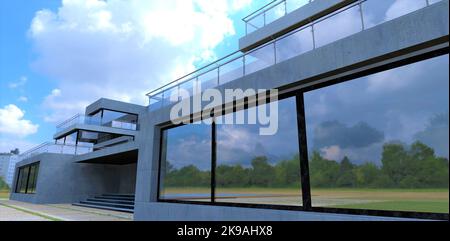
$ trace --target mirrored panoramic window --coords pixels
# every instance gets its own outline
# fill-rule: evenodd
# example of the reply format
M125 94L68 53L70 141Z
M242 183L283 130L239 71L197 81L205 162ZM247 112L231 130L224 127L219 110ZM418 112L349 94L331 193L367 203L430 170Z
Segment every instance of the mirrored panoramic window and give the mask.
M17 193L30 194L34 194L36 191L36 187L39 168L39 162L28 165L19 168L18 173L15 191Z
M199 124L190 124L162 131L160 181L160 187L159 198L164 199L198 201L211 201L211 125Z
M255 124L249 124L249 114L259 112L257 108L266 108L267 117L271 114L267 104L261 106L235 112L234 120L237 121L237 116L243 114L246 124L217 124L217 133L216 196L216 202L288 205L302 206L301 194L300 167L295 97L282 100L278 101L278 129L274 135L260 135L260 128L267 125Z
M445 213L449 212L449 82L448 55L445 55L339 84L304 93L305 105L312 203L316 207L325 207Z

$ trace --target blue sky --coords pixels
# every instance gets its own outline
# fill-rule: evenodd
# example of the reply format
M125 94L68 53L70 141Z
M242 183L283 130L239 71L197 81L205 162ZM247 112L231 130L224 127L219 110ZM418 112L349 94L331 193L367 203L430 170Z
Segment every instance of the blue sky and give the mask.
M206 1L199 0L194 2L177 0L165 1L136 1L124 7L124 1L113 0L109 1L47 0L32 1L26 0L0 1L0 111L10 119L3 122L0 132L0 152L7 151L14 147L20 147L22 151L42 142L50 140L56 123L82 111L83 106L101 97L108 97L136 103L145 104L144 93L191 70L237 49L238 37L243 35L244 27L241 18L269 1L249 1L217 0L214 7ZM108 20L109 31L114 28L118 32L108 35L100 25L91 31L83 31L96 24L102 24L104 19ZM170 33L172 27L174 32L182 30L184 35L192 37L183 39ZM133 84L119 85L116 83L126 81L128 76L132 77ZM94 56L105 56L105 58L91 59L90 52ZM135 32L147 32L143 37ZM160 73L153 75L157 69L161 69ZM224 26L217 28L214 24ZM63 29L69 25L74 25L69 28Z

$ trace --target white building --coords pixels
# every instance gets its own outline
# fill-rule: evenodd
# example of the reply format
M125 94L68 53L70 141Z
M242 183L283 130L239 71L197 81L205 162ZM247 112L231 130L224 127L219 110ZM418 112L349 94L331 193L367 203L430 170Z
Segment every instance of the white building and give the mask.
M9 153L0 153L0 175L9 186L11 187L14 174L15 168L16 163L19 161L18 155L16 155Z

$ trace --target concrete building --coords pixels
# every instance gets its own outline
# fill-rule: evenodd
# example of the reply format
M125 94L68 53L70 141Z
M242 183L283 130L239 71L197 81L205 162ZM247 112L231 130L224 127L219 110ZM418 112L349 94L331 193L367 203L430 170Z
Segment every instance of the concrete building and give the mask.
M272 2L243 19L247 32L239 41L239 51L217 61L149 93L150 105L140 106L102 98L87 107L84 114L77 115L59 125L52 141L22 154L16 168L11 199L36 203L63 203L133 212L135 220L376 220L448 219L448 133L448 101L449 1L415 0L403 9L398 6L401 1L349 0L328 0L298 1L283 0ZM271 106L267 101L278 104L278 133L270 136L261 136L256 133L263 124L228 125L222 118L238 113L247 115L257 107ZM223 96L228 89L279 90L276 100L266 97L260 92L214 104L205 100L198 102L202 109L193 108L199 95L194 91L197 87L201 90L214 89ZM189 111L180 114L177 120L188 120L191 124L173 124L169 113L181 103L181 98L169 98L183 92Z

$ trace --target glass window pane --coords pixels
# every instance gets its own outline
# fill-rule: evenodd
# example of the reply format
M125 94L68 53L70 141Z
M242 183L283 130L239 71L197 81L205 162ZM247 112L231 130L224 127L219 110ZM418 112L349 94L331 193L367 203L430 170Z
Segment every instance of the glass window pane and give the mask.
M28 194L33 193L34 193L34 179L35 175L36 165L31 165L30 168L29 180L28 181L27 192Z
M446 55L364 77L305 93L305 103L312 202L313 206L344 208L449 213L449 201L449 82L448 55Z
M216 181L216 202L266 204L302 206L301 192L300 167L297 130L295 97L278 101L278 129L274 135L260 135L260 128L268 126L257 124L217 124L217 158ZM245 123L249 123L249 115L261 111L254 107L241 112L247 120ZM262 105L257 108L264 108L269 111L268 105Z
M173 101L170 99L175 98L177 100L178 100L178 96L179 94L178 90L178 86L174 86L164 91L163 97L164 95L163 106L168 106L177 102L178 101ZM175 97L172 97L173 96Z
M152 111L159 109L162 107L162 93L160 93L154 96L149 97L149 109Z
M66 136L65 141L65 145L76 145L77 137L78 132L76 131L71 134Z
M114 111L106 110L103 111L102 125L117 128L136 130L137 119L137 115Z
M293 34L281 39L276 42L276 48L277 52L276 53L277 63L286 60L304 53L313 49L312 30L310 26L306 28L301 30Z
M22 193L26 193L27 184L29 171L29 166L26 166L25 168L24 166L22 171L23 173L21 177L21 180L20 191L18 192Z
M162 133L163 137L161 151L160 188L160 199L170 199L196 201L211 201L211 144L211 126L203 124L191 124L166 130Z
M375 1L365 1L362 6L364 15L365 28L369 28L412 12L417 10L426 6L426 0L391 0Z
M216 87L218 83L218 68L215 68L211 70L198 76L198 79L197 84L201 85L199 89L202 91Z
M274 45L273 43L262 47L249 53L245 55L245 75L251 74L252 73L270 66L274 64L275 62L275 52Z
M286 12L285 12L286 10L284 2L281 2L269 9L265 12L265 23L266 25L284 16Z
M343 38L354 34L361 31L362 29L361 15L359 10L359 6L355 6L346 10L315 24L314 25L314 30L316 47L320 47Z
M23 168L19 168L17 177L17 181L15 191L16 193L20 193L21 186L22 184Z
M310 0L287 0L286 3L287 12L289 13L309 3Z
M220 67L219 71L220 69L219 84L221 85L233 80L234 80L243 76L243 56L221 66Z

